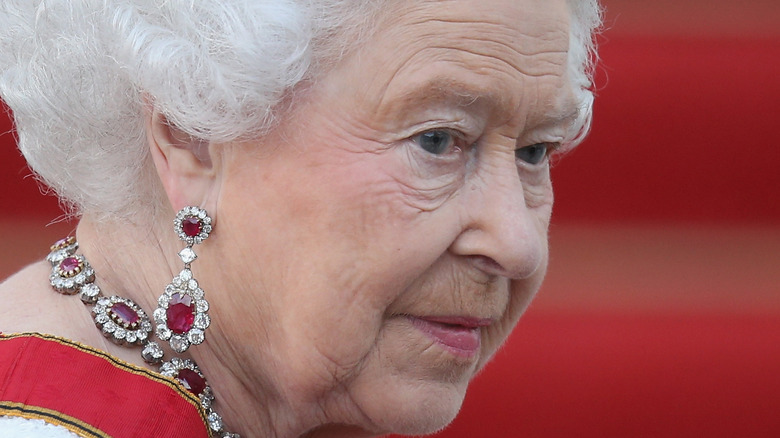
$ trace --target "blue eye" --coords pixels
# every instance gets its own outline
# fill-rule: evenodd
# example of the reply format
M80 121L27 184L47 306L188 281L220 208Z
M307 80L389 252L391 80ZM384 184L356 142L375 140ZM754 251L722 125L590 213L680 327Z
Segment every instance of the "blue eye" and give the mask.
M436 155L440 155L448 151L454 144L455 140L453 134L445 130L434 130L425 132L413 137L413 139L421 148L430 153Z
M532 165L536 165L542 162L546 158L548 150L548 144L544 143L539 143L520 148L515 150L515 154L516 158Z

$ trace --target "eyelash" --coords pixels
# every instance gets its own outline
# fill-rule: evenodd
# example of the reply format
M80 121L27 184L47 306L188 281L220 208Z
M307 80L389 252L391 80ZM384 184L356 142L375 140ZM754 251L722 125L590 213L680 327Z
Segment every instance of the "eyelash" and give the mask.
M437 156L443 156L453 152L457 152L465 148L457 143L465 143L464 139L466 135L460 132L444 128L438 128L425 131L415 135L410 139L422 149L432 155ZM526 165L537 166L545 162L561 145L559 143L541 142L515 149L515 157L519 165ZM543 147L543 155L538 157L535 154L530 157L520 157L521 153L532 151L532 148L538 148ZM430 140L439 143L426 146L423 142ZM442 145L442 141L447 142Z
M462 148L457 144L464 141L465 135L459 132L446 129L431 129L415 135L411 138L420 148L429 153L436 156L441 156L454 150L452 149L459 150ZM447 142L444 146L438 145L431 145L428 147L422 143L427 140L436 140L437 136L441 142L442 135L447 136Z
M539 165L545 162L556 150L560 148L560 143L555 143L544 142L540 143L537 143L522 147L515 150L515 154L516 160L521 161L526 164L530 165L535 166ZM532 150L532 148L536 148L539 147L544 147L544 154L540 157L538 157L538 161L534 162L521 158L519 154Z

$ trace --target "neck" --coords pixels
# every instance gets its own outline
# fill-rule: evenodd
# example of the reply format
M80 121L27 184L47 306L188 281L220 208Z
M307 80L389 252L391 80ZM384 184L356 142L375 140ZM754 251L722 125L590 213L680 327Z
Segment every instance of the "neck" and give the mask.
M219 288L210 287L206 266L201 269L196 260L191 269L205 291L212 322L206 332L206 343L192 347L182 355L170 351L165 342L160 342L166 351L165 360L175 357L190 358L197 363L217 397L217 410L222 415L228 430L234 431L244 437L283 438L304 437L369 437L364 431L341 425L328 425L317 403L290 402L297 397L287 397L261 370L250 365L236 346L250 341L262 346L262 339L252 339L252 335L246 334L247 339L233 340L227 333L236 333L235 324L242 323L220 312L220 292ZM157 299L171 279L184 267L177 254L185 245L175 235L170 226L170 220L162 219L150 224L127 224L101 223L86 215L78 224L77 233L81 254L86 257L96 273L96 282L101 288L105 297L115 295L133 300L150 316L157 306ZM138 346L130 349L107 342L96 342L100 348L105 348L109 353L139 365L154 369L143 361ZM198 256L207 251L198 248Z
M101 288L105 296L116 295L133 300L149 314L153 311L157 304L157 298L173 276L182 268L176 264L178 260L177 253L181 248L173 233L169 231L170 237L155 224L124 224L120 226L113 223L99 223L86 216L79 222L76 235L79 245L79 252L85 256L96 272L96 282Z

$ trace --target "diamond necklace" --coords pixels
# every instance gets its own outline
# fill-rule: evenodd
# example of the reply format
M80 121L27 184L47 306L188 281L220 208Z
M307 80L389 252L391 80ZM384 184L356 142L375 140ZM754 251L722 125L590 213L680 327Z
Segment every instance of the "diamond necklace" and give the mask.
M123 346L143 346L141 356L146 363L159 366L159 372L166 377L177 380L190 392L196 396L205 412L210 434L221 438L241 438L238 434L226 431L221 417L213 408L215 397L204 376L193 360L175 357L168 361L163 362L164 351L156 341L150 338L152 331L152 322L140 306L131 300L117 296L105 297L95 282L95 272L83 255L76 254L78 244L75 237L71 236L60 240L51 246L51 252L46 258L52 265L50 282L55 291L68 295L78 294L85 305L93 305L92 314L96 325L106 337L116 344ZM178 276L174 277L174 283L186 283L193 280L188 265Z

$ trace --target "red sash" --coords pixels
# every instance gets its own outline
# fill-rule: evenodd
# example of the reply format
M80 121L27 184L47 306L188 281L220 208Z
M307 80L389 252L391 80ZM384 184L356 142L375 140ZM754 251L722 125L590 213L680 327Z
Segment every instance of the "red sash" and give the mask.
M124 362L98 350L55 336L27 333L10 335L0 334L0 415L39 419L65 427L81 437L99 438L208 438L210 434L198 399L177 382L151 371Z

